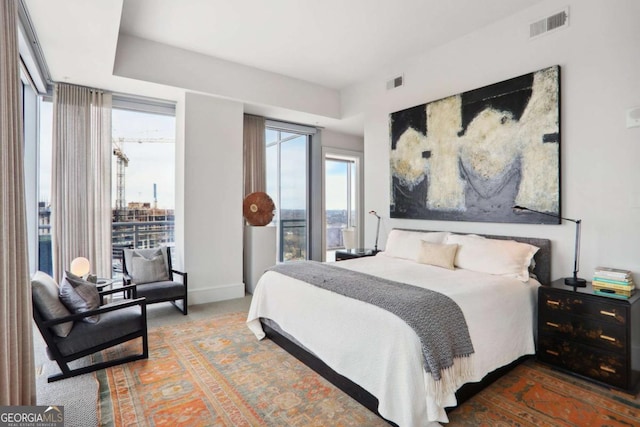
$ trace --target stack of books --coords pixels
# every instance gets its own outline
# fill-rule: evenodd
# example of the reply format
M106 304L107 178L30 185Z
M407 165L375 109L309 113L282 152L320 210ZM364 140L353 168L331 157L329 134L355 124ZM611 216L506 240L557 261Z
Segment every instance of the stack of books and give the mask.
M627 299L631 297L635 291L635 286L632 277L631 271L606 267L597 267L595 271L592 286L595 294L616 298Z

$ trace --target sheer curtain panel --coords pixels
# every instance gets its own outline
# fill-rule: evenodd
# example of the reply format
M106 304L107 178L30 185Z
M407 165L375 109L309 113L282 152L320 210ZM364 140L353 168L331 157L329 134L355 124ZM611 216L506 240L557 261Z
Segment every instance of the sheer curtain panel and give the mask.
M52 230L53 273L56 279L60 280L63 272L69 269L72 259L81 256L88 258L91 263L91 272L101 277L111 277L111 126L111 95L95 89L65 84L56 83L53 104L52 204Z
M245 196L253 192L266 190L265 145L265 121L264 117L248 115L244 115L243 144L244 142L244 180Z
M0 4L0 325L0 406L35 405L35 374L32 339L32 308L28 260L26 214L25 209L23 137L22 123L21 84L19 73L19 56L17 36L17 0L2 0Z

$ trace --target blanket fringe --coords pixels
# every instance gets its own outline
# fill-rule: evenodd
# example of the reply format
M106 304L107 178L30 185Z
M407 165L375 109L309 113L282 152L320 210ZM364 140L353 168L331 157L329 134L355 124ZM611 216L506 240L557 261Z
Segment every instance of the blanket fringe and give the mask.
M456 357L452 366L440 371L440 380L436 381L430 373L425 373L425 384L427 389L428 395L434 396L436 403L440 406L447 396L456 392L459 387L473 378L474 374L474 353L466 356Z

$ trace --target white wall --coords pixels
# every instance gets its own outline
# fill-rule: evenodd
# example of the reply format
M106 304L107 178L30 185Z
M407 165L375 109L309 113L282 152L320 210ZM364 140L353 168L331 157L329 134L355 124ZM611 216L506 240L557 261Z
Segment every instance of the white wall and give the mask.
M640 104L640 26L637 21L640 14L640 2L633 0L602 1L598 0L575 0L563 2L548 0L518 14L434 50L389 67L368 80L343 90L343 116L365 112L365 198L367 208L385 213L380 235L383 243L389 230L394 227L545 237L553 241L552 277L557 278L569 275L572 271L575 224L565 222L561 225L535 225L399 220L389 219L389 113L504 80L556 64L561 65L561 199L563 216L583 219L582 236L581 277L589 279L598 264L630 269L640 276L640 169L636 166L640 155L640 128L627 129L625 125L625 109ZM566 4L570 6L570 27L531 41L527 37L529 23L561 10ZM390 91L385 90L386 77L404 72L406 86ZM372 246L375 234L375 219L367 216L365 245Z
M338 91L305 81L208 56L160 43L124 34L119 34L113 74L118 76L162 84L215 95L230 99L302 112L323 117L340 118L340 101Z
M360 152L364 152L364 138L360 136L336 132L328 129L323 129L321 133L321 145L324 147L332 147L347 150Z
M178 147L177 157L184 156L184 163L178 166L177 176L183 175L177 182L183 185L183 199L176 202L184 204L178 207L176 221L181 223L177 227L177 244L183 248L183 268L188 272L190 305L240 297L244 296L243 271L242 161L243 107L242 103L187 92L184 102L184 108L179 107L176 112L185 116L177 120L179 132L184 123L184 147Z

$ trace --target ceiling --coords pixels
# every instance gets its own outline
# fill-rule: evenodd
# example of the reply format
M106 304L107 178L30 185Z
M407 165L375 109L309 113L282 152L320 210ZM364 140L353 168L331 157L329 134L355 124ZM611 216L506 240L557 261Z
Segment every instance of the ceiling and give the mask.
M531 6L540 0L227 0L25 0L53 80L93 86L116 91L163 98L176 99L183 90L112 75L119 34L126 34L313 83L338 91L363 80L396 62L422 53L481 28Z

